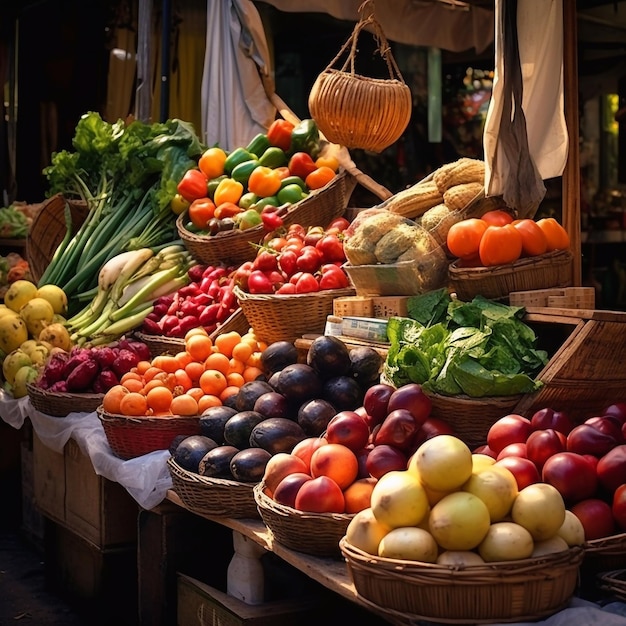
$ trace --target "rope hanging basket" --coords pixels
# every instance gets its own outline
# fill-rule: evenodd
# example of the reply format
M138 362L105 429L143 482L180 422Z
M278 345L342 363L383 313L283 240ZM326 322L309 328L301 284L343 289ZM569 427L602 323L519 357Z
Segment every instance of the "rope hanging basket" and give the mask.
M404 81L393 56L386 38L379 23L374 16L373 3L368 0L359 7L360 17L351 36L344 44L337 55L316 80L310 92L308 102L310 113L321 131L329 141L351 148L380 152L393 143L402 135L410 120L412 108L412 98L410 90ZM378 51L386 63L389 74L389 79L370 78L355 73L355 61L359 33L368 26L372 26L378 46ZM334 67L349 47L350 51L341 68ZM368 17L364 17L365 9L369 4L373 8Z

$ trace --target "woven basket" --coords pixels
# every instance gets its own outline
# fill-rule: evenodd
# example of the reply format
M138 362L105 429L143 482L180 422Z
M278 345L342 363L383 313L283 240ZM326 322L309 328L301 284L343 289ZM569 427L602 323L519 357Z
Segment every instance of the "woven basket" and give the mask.
M581 577L584 581L589 583L594 582L598 575L602 573L623 567L626 562L626 533L622 533L603 538L587 541L584 545L584 559L581 568Z
M235 294L244 313L258 339L269 344L279 340L293 341L308 333L319 334L323 333L325 327L327 316L333 313L333 302L335 298L354 295L356 291L352 288L326 290L310 293L289 295L249 294L235 286Z
M237 265L255 258L257 251L256 245L260 244L266 233L263 226L259 225L249 229L225 231L214 236L196 234L187 230L184 225L187 220L187 212L183 212L177 219L176 223L179 235L186 247L195 259L202 263L214 265L219 263ZM343 214L357 182L356 178L344 170L340 170L336 176L325 186L310 193L306 198L291 206L283 216L283 222L286 227L296 223L306 227L319 225L325 227L334 219Z
M358 594L373 604L385 610L399 624L413 624L419 620L461 624L532 621L557 612L566 605L577 587L579 567L583 557L583 549L578 547L542 557L472 566L462 569L421 562L384 558L370 555L350 545L344 536L339 544Z
M58 417L64 417L71 413L92 413L102 404L103 394L89 393L66 393L52 392L43 389L29 382L27 386L28 397L31 403L36 410L47 415Z
M465 301L471 301L477 294L492 299L499 299L508 298L509 292L570 286L572 282L572 266L573 254L568 250L560 250L537 256L524 258L511 264L488 267L459 267L456 261L449 266L449 277L451 289L456 292L459 299Z
M453 428L456 435L466 443L471 449L486 443L487 433L491 425L500 418L512 412L523 395L475 398L463 395L455 396L448 396L432 393L427 393L432 403L431 416L443 420Z
M145 343L149 348L152 357L164 354L174 354L185 350L185 343L184 338L174 337L169 337L161 335L152 335L139 331L134 333L137 339ZM223 333L234 331L238 332L243 335L249 330L250 325L241 308L238 308L214 331L209 336L213 340L219 335Z
M262 520L271 532L275 540L284 546L296 551L319 557L340 558L339 542L345 534L348 525L354 514L320 513L303 512L278 503L264 493L264 483L257 483L253 490L259 513Z
M410 120L412 109L411 91L404 81L391 52L390 47L379 23L372 12L366 19L363 12L361 18L357 23L350 38L346 41L335 58L317 78L309 94L308 103L310 112L324 136L330 141L348 147L380 152L393 143L402 135ZM355 60L359 34L366 27L372 27L378 44L378 51L386 63L389 75L388 79L369 78L355 73ZM350 52L340 69L333 67L350 47ZM365 2L360 9L367 7Z
M626 602L626 569L616 569L601 573L598 577L598 586L602 589L608 592L621 601Z
M38 282L52 259L56 250L62 241L67 231L65 215L66 203L71 217L72 233L76 232L85 220L88 213L87 205L79 201L68 200L61 194L56 194L43 202L41 208L33 220L26 241L26 255L34 282Z
M233 480L202 476L184 469L171 458L168 461L168 466L173 483L173 488L187 508L198 514L234 518L250 518L255 519L260 518L253 491L254 484L240 482Z
M126 460L144 455L157 450L167 450L175 437L179 435L187 436L200 434L199 416L135 416L131 417L107 413L99 406L97 412L109 444L114 454L120 458Z

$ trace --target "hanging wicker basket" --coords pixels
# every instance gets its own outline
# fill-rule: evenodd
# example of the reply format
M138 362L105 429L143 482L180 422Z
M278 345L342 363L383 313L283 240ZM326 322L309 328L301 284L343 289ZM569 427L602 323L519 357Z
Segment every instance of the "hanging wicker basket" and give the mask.
M356 148L380 152L393 143L402 135L410 120L412 108L411 91L404 81L391 52L390 47L380 25L372 12L365 18L365 8L372 3L367 1L360 6L361 18L357 23L352 34L329 65L317 78L310 92L308 102L310 113L321 131L329 141L351 148ZM378 45L378 51L386 63L389 74L389 79L369 78L355 73L355 62L358 38L361 31L368 26L372 26ZM333 67L349 48L350 52L340 68Z

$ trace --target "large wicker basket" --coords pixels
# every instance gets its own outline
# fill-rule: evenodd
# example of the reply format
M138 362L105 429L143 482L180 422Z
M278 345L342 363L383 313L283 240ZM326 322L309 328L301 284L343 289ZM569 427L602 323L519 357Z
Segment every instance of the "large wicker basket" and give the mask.
M98 406L97 413L103 427L107 440L114 454L120 458L126 460L138 457L159 450L167 450L173 439L179 435L187 436L200 434L199 416L127 416L108 413Z
M168 461L168 466L173 483L173 488L187 508L199 514L214 516L234 518L260 518L253 491L254 483L246 483L228 479L207 477L185 470L171 458Z
M598 586L602 589L609 592L614 597L626 603L626 569L621 568L604 572L598 575Z
M584 585L589 587L595 584L598 576L605 572L617 569L626 565L626 532L602 538L586 541L584 545L584 558L581 567L581 578Z
M257 294L249 294L235 286L235 293L249 323L258 339L269 344L279 340L293 341L308 333L319 334L323 333L328 315L333 313L333 300L338 297L352 296L356 291L352 288L326 290L310 293L287 295Z
M255 258L257 251L256 245L260 244L266 232L261 224L250 229L225 231L214 236L196 234L189 231L184 226L187 220L187 213L185 212L178 217L176 222L179 235L192 256L202 263L211 264L219 263L237 265ZM325 227L334 219L343 214L357 182L355 177L341 169L336 176L325 186L310 193L306 198L295 204L282 216L285 226L298 223L305 227L319 225Z
M30 227L26 242L26 256L29 263L30 271L34 281L38 282L46 269L67 232L66 217L66 205L71 221L72 234L76 232L85 220L88 213L88 208L86 204L80 201L68 200L61 194L55 194L43 202Z
M354 514L324 513L317 513L303 512L278 503L264 493L264 486L262 482L255 485L253 490L259 513L261 518L272 534L275 540L286 547L299 552L321 557L337 558L341 556L339 542L345 534L348 525Z
M421 562L384 558L370 555L350 545L344 536L339 544L358 594L378 608L382 608L396 624L415 624L420 620L460 624L533 621L558 612L567 604L577 587L579 567L583 557L583 549L578 547L542 557L472 566L462 569Z
M101 405L104 395L95 393L69 393L53 392L43 389L32 383L28 383L27 388L28 396L31 403L36 410L42 413L56 417L64 417L72 413L92 413Z
M511 264L488 267L460 267L456 261L449 266L449 276L450 286L460 300L471 301L477 294L492 299L506 299L511 292L558 287L566 287L572 285L572 266L573 254L568 250L558 250L541 255L523 258Z
M320 130L329 141L348 147L380 152L400 138L409 123L412 110L412 94L402 77L381 27L372 12L368 17L362 16L355 26L352 35L344 44L337 55L317 78L310 92L308 100L309 109ZM364 28L372 28L379 46L378 50L387 65L389 78L370 78L355 73L355 60L359 35ZM349 47L350 51L340 68L333 67ZM361 7L366 8L367 2Z

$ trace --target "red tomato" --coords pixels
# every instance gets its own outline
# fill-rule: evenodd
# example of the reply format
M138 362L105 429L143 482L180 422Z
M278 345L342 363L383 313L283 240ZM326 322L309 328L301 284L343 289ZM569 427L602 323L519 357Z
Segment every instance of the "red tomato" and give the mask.
M543 254L547 251L548 243L546 235L533 219L527 218L526 219L516 220L512 224L522 236L522 251L525 256L534 256Z
M519 259L522 251L522 236L511 223L503 226L488 226L481 239L479 249L479 255L483 266L492 266L512 263Z
M274 292L273 284L269 277L265 273L260 270L252 270L247 281L249 294L270 294Z
M452 255L462 259L469 259L478 256L478 252L481 239L487 228L488 224L484 221L477 218L468 218L454 224L450 228L447 235L447 246L449 251Z
M307 272L303 272L301 276L298 279L295 285L295 293L308 293L315 292L319 291L320 287L318 281L312 273Z
M344 262L346 259L342 242L336 234L326 234L316 243L316 249L322 254L323 262L327 263L340 262Z
M272 271L277 269L278 265L277 259L277 255L267 250L263 250L261 249L258 253L256 257L253 262L253 269L262 271L267 272Z
M322 254L313 246L305 246L301 250L296 263L297 269L304 272L314 273L319 269L322 263Z
M323 266L321 270L322 275L319 281L320 289L342 289L348 287L349 283L348 277L344 270L337 266L332 264L328 264Z
M486 222L490 225L500 226L511 223L513 220L513 216L506 211L498 209L486 212L481 218L481 219Z
M337 232L342 232L350 226L350 222L344 217L335 218L327 227L326 232L329 232L337 230Z
M284 249L281 253L278 261L280 269L290 278L297 270L297 262L298 254L293 250L286 250Z

